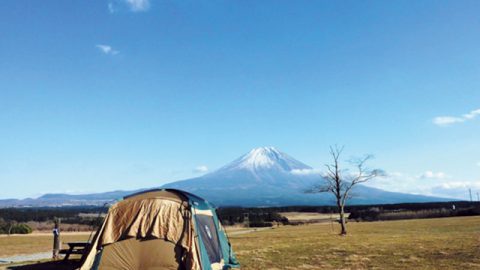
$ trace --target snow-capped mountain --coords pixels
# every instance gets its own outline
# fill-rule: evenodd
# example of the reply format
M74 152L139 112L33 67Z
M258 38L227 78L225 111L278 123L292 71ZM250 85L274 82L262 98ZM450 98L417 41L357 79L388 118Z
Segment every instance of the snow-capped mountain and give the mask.
M253 149L248 153L227 165L219 169L217 172L222 172L240 170L248 170L254 172L267 170L271 172L273 171L290 172L294 170L298 170L311 169L311 167L295 159L284 153L279 151L273 147L261 147Z
M295 205L309 205L334 204L332 194L305 194L305 190L323 181L320 175L313 172L311 167L272 147L261 147L255 149L217 170L203 176L171 183L165 185L162 187L180 189L188 191L203 197L217 205L260 206ZM389 192L365 186L357 186L354 191L354 197L351 202L355 204L365 204L438 201L442 199L431 197Z
M199 177L170 183L163 186L165 188L173 188L186 190L205 198L218 206L276 206L299 205L331 205L335 203L331 194L304 194L305 190L322 181L321 176L313 171L311 167L272 147L260 147L255 149L215 171ZM93 205L102 205L106 202L110 202L137 191L116 191L94 194L75 195L65 194L47 194L36 199L12 200L0 200L0 207L31 206ZM447 199L391 192L360 185L353 190L353 197L349 204L376 204L410 202L421 202L446 201Z

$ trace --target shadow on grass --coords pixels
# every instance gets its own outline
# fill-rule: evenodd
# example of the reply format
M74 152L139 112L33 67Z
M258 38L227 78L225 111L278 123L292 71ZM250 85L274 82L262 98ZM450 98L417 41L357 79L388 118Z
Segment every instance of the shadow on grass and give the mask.
M11 270L71 270L75 269L79 267L79 260L72 260L67 262L59 261L55 261L36 263L12 266L7 267L6 269Z

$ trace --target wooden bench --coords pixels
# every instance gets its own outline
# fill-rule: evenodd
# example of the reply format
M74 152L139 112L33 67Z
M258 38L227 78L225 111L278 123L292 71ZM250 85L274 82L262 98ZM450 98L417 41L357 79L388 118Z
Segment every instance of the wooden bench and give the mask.
M86 253L88 246L91 244L88 242L69 242L67 243L69 247L70 248L60 250L59 254L65 254L63 261L67 261L69 258L71 254L77 254L82 255Z

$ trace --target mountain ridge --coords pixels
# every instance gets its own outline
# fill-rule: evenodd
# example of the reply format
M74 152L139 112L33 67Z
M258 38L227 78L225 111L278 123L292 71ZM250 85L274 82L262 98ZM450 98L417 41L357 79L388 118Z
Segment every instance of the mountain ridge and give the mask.
M265 206L313 205L334 205L333 195L327 193L315 194L305 194L304 190L322 181L321 175L311 167L281 151L273 147L259 147L252 150L217 170L198 177L176 181L162 185L161 188L174 188L189 191L206 199L219 206L250 206L254 207ZM0 200L0 207L37 206L93 205L100 205L120 199L125 196L146 189L140 189L131 191L118 190L114 191L79 195L63 194L46 194L35 199L29 198L21 200L12 199ZM377 188L358 185L352 190L354 197L349 204L378 204L393 203L447 201L451 199L385 191Z

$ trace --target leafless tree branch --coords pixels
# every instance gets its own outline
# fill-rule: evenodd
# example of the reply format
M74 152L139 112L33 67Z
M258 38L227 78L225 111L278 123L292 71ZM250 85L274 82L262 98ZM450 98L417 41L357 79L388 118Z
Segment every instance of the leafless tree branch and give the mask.
M336 145L334 146L330 146L329 152L332 158L332 164L325 164L326 170L323 176L323 183L315 186L304 192L309 193L323 193L327 192L331 193L335 196L340 218L340 223L342 228L341 235L345 235L347 233L346 228L345 215L344 208L348 199L352 197L351 190L357 185L368 181L376 177L386 175L382 170L376 169L372 170L366 167L366 163L374 157L371 155L367 155L362 158L350 160L350 162L356 169L354 173L350 174L346 170L342 171L340 164L340 157L344 149L344 146L339 147Z

